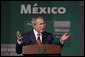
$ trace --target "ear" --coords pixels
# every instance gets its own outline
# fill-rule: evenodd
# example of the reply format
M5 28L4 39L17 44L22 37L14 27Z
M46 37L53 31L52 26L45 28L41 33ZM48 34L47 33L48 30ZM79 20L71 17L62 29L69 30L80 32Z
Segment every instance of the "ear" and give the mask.
M34 28L36 24L32 24L33 28Z

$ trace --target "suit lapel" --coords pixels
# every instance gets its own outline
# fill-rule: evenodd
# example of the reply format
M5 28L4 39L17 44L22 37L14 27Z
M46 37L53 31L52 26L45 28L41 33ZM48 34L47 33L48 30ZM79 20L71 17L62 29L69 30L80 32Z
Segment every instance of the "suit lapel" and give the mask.
M32 37L30 37L33 44L34 44L38 43L36 41L35 35L33 31L32 29L31 34L30 36Z
M42 36L42 44L46 44L45 43L47 39L45 34L44 33L43 31Z

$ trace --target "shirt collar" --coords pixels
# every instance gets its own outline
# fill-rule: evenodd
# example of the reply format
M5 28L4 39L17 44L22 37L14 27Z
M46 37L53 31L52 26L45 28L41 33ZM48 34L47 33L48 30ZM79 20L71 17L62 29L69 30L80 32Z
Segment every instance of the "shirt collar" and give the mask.
M37 36L38 32L34 29L33 30L37 41ZM40 38L42 43L42 34L40 32Z
M34 28L33 30L36 35L38 34L38 33ZM40 34L41 36L41 33Z

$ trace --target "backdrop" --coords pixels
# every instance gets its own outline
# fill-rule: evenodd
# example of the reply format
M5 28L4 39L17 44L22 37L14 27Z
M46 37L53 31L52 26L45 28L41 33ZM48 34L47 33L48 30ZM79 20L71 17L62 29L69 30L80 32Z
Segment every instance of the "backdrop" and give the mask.
M78 1L1 1L1 55L4 56L16 56L19 54L16 54L15 49L16 39L17 41L16 31L19 30L21 34L25 33L32 29L30 22L31 22L31 18L34 16L42 16L44 19L46 24L45 29L45 31L47 31L53 34L55 41L58 42L61 37L64 34L62 33L68 32L70 34L70 38L69 39L65 41L65 45L62 50L61 55L64 56L78 56L79 54L79 43L80 31L79 33L80 28L80 24L79 20L80 22L79 3ZM22 56L21 54L20 56Z

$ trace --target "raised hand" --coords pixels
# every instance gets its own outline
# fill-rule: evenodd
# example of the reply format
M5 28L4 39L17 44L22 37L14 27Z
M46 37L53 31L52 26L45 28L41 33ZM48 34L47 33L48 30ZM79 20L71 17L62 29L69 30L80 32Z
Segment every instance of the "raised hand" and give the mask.
M20 33L18 30L16 34L19 41L22 41L22 37L23 38Z
M61 39L61 43L62 42L68 39L70 35L66 35L69 33L65 33L61 38L60 41Z

